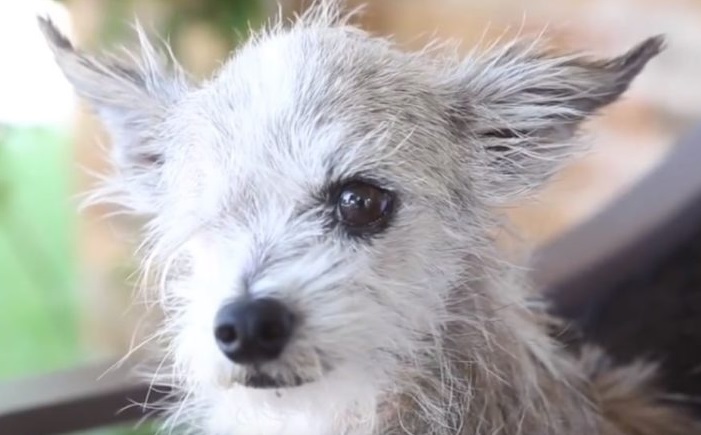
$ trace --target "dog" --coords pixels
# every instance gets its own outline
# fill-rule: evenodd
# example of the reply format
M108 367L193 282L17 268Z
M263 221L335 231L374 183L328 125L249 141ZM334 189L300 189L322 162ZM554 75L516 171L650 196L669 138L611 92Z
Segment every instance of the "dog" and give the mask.
M115 173L96 196L144 218L144 270L158 270L158 295L166 317L162 334L170 344L155 382L171 385L181 394L165 425L207 434L488 435L700 435L698 421L665 400L655 385L656 367L651 361L617 366L596 346L565 347L554 332L567 328L534 293L524 269L507 260L496 244L495 235L506 223L499 206L530 196L585 147L578 139L579 126L602 108L616 101L664 45L663 37L652 37L613 59L593 59L578 53L554 54L539 41L520 39L460 58L449 46L409 53L350 24L337 1L318 2L292 23L274 22L242 45L210 80L195 84L170 53L156 48L138 25L140 50L126 59L88 54L78 49L45 18L39 23L65 75L106 126L112 137Z

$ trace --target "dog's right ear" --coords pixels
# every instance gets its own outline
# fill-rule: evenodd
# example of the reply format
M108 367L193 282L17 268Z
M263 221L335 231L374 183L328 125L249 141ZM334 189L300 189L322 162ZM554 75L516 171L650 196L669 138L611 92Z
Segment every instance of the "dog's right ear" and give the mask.
M454 74L450 92L456 99L448 119L456 136L474 152L468 161L475 191L483 194L486 201L499 205L520 199L543 186L546 181L584 148L576 139L582 124L601 109L619 99L650 60L662 51L665 45L663 36L655 36L641 42L622 54L613 58L593 59L577 53L559 55L540 48L538 43L517 40L501 49L494 50L476 58L468 58Z
M170 107L187 92L188 85L180 66L169 67L145 36L143 30L137 26L141 49L139 55L133 55L127 61L111 57L99 58L80 51L47 19L39 17L39 26L46 38L59 66L80 97L87 101L106 127L112 139L112 155L121 183L125 183L132 202L128 207L142 209L137 211L150 212L148 204L153 204L153 198L149 198L157 187L160 169L165 157L163 146L158 139L158 128L165 118Z

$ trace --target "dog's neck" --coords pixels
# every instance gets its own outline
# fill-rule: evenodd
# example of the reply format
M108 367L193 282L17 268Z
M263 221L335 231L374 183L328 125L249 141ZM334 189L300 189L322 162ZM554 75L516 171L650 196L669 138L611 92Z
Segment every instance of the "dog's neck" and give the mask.
M501 279L483 283L482 288L456 289L463 294L477 295L472 299L456 298L464 302L454 307L456 318L473 319L448 325L441 339L441 346L424 360L425 364L418 376L404 382L409 388L383 405L387 409L381 434L397 434L414 433L438 435L527 434L599 433L596 413L579 371L548 336L545 327L546 314L525 307L525 294L513 285L523 285L527 277L515 276L511 270ZM510 295L511 299L497 300L491 295Z

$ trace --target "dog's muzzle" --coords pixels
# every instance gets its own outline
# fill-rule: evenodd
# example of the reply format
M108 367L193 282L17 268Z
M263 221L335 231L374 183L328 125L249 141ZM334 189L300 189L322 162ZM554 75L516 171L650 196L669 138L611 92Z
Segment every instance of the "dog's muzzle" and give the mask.
M218 347L229 360L235 363L254 368L263 363L274 361L280 356L291 337L295 324L294 314L280 301L270 298L263 298L253 299L249 297L245 297L223 306L217 313L214 324L214 334Z

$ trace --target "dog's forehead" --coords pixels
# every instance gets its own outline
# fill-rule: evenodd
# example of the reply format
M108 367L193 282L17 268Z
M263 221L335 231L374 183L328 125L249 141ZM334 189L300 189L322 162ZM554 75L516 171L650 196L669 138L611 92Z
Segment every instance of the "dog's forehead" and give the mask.
M401 53L391 49L383 42L353 29L331 27L319 29L301 29L272 35L250 43L234 55L206 87L200 102L210 118L217 120L221 127L235 128L239 136L271 133L274 128L315 127L334 122L358 129L372 127L381 122L396 119L397 112L403 110L400 101L409 99L413 90L422 88L413 83L417 75L411 70L412 66Z
M410 91L422 88L414 83L423 72L384 42L375 40L358 31L342 28L297 30L272 36L250 43L225 64L217 76L194 95L184 109L194 121L181 125L196 142L192 149L209 173L220 173L219 182L225 177L236 177L226 184L234 189L246 186L250 195L259 190L292 198L303 195L329 181L387 165L393 149L412 125L400 125L410 121L400 115L416 105ZM395 135L383 135L382 129L391 124Z
M277 33L251 41L240 50L225 64L212 84L219 95L234 96L245 99L254 99L284 108L283 102L302 104L315 103L342 97L351 99L343 103L346 107L357 103L369 93L397 87L393 82L412 73L403 71L400 65L405 58L402 54L394 50L386 43L356 29L343 27L307 28ZM265 107L268 111L274 107Z

